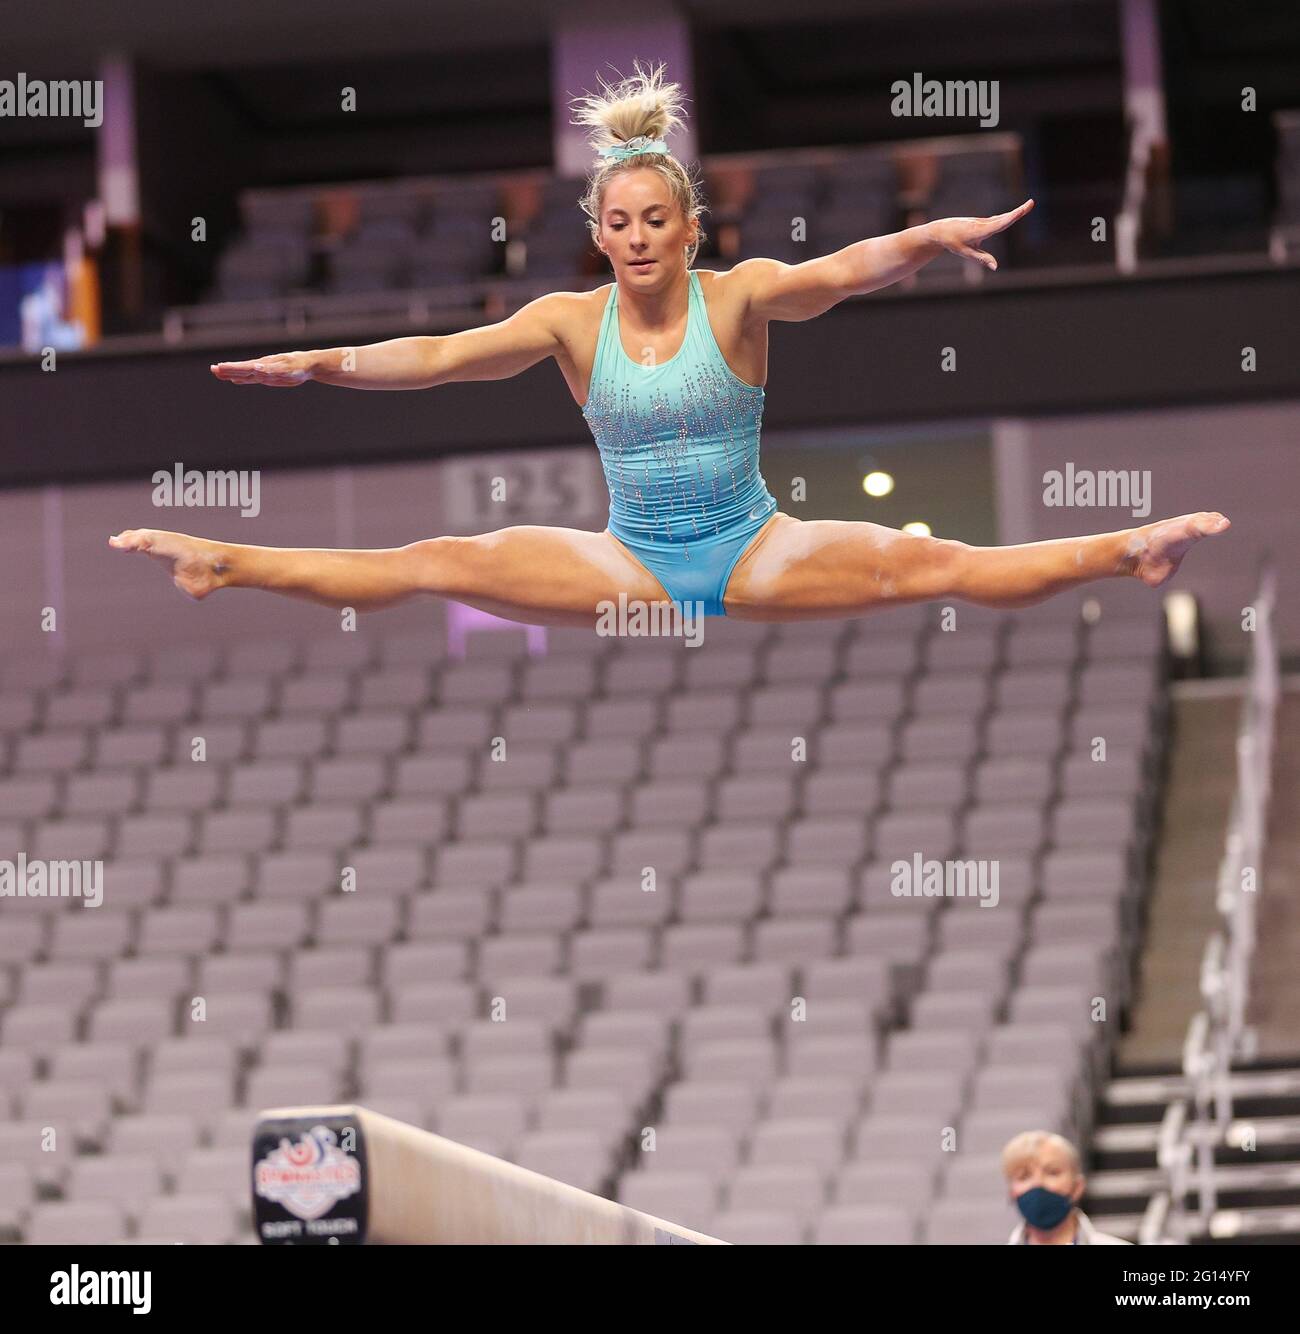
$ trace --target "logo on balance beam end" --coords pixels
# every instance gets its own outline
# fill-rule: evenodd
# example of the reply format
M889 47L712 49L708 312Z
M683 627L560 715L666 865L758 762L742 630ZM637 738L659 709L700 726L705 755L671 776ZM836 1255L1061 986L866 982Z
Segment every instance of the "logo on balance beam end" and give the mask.
M364 1156L360 1125L352 1117L338 1117L321 1124L289 1119L259 1123L255 1137L253 1161L253 1196L259 1238L265 1243L322 1244L363 1241L365 1227ZM357 1145L354 1153L343 1148L339 1140Z

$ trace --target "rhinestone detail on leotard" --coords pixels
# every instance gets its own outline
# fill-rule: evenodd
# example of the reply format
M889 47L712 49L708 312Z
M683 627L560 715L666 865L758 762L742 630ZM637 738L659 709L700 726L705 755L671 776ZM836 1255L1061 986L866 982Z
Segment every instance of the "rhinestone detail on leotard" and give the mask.
M712 333L698 276L691 272L687 332L680 351L661 365L645 367L628 357L619 340L616 284L611 290L602 324L589 395L582 410L598 447L610 498L610 527L645 541L679 545L688 560L690 540L724 533L776 509L759 469L764 388L743 383L728 367Z

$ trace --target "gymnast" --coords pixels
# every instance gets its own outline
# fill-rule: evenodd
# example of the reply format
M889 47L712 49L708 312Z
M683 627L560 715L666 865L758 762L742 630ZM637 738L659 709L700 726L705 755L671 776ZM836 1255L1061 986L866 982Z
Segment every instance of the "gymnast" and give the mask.
M591 291L547 293L499 323L442 336L404 337L361 347L285 353L210 367L217 379L240 385L295 387L308 382L370 390L405 390L513 376L554 357L595 438L610 494L608 527L601 532L522 524L475 536L438 536L387 549L291 549L227 543L156 529L128 529L108 539L117 550L142 552L167 566L178 589L198 600L221 588L260 588L339 608L380 609L423 594L448 598L521 623L591 626L619 599L744 620L773 621L853 617L887 606L949 598L997 608L1023 608L1082 582L1132 576L1155 588L1169 580L1194 542L1230 527L1218 512L1199 512L1114 532L1001 547L982 547L859 521L802 520L780 510L758 467L770 321L808 321L848 298L898 282L946 251L995 270L997 261L979 246L1026 215L1034 201L992 218L946 217L796 264L752 257L724 273L694 269L704 205L691 175L668 151L665 136L682 124L679 86L640 66L634 76L579 101L575 123L590 127L598 156L581 203L593 242L610 263L615 281Z

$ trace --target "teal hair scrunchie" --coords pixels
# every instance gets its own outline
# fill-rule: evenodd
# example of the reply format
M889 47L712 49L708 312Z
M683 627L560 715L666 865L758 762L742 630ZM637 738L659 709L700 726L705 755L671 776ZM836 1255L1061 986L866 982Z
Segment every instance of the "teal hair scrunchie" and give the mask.
M667 143L662 139L651 139L643 134L620 144L611 145L599 150L600 156L611 159L624 160L633 156L645 153L667 153Z

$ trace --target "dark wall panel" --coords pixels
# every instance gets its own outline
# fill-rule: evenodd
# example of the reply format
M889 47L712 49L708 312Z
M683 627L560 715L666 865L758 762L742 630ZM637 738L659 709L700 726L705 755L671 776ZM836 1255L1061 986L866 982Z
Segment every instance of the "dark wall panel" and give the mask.
M989 292L848 301L815 322L772 326L767 422L772 429L1058 413L1293 397L1300 393L1300 366L1294 355L1295 310L1300 309L1300 269L1201 278L1131 281L1052 288L1007 287ZM55 373L44 373L31 361L0 366L0 482L7 485L131 475L180 460L188 466L299 465L425 458L454 450L557 445L588 439L586 426L557 369L548 363L507 381L450 385L431 392L389 393L346 391L311 384L288 392L220 384L208 374L209 353L180 352L168 355L131 356L96 353L64 357ZM1244 345L1257 349L1258 370L1248 374L1239 367ZM940 369L945 346L956 351L956 371Z

